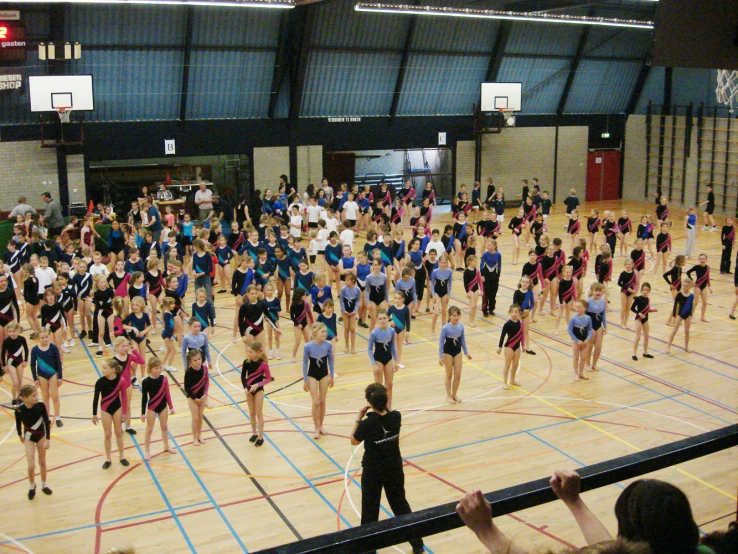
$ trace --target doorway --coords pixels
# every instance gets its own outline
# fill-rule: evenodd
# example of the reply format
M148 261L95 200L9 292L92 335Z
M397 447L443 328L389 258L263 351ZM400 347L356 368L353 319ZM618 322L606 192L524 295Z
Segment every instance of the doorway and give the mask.
M588 152L588 158L585 201L589 202L613 200L618 200L620 193L621 150L594 150Z

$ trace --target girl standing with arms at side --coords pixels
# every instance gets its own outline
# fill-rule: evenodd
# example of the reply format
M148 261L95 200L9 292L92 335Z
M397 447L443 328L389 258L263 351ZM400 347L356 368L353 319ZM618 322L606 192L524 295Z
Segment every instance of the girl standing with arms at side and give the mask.
M505 362L503 374L503 383L502 388L509 391L509 385L520 386L515 380L519 365L521 349L525 347L523 326L520 320L521 313L518 305L512 304L507 312L510 318L503 326L498 345L497 354L501 354L504 343L505 355Z
M21 328L19 323L13 322L7 325L6 330L7 334L5 339L2 343L2 352L1 356L2 366L2 370L10 376L12 393L12 405L15 406L21 404L20 393L23 383L23 372L29 357L29 350L27 342L24 336L20 335ZM0 379L2 379L2 371L0 371Z
M625 265L625 270L620 275L617 283L621 290L621 328L629 329L627 322L628 315L638 283L636 274L633 269L634 265L632 260L626 258Z
M448 322L442 327L439 342L439 365L445 368L445 385L447 397L447 402L453 404L463 402L458 396L463 362L461 355L462 351L470 361L473 357L468 353L463 324L460 324L461 312L457 306L450 306L448 310Z
M530 343L529 334L530 325L528 318L535 308L535 301L533 289L530 277L524 276L519 280L518 289L514 292L513 299L513 305L519 306L521 322L523 327L524 339L523 344L525 345L524 350L527 354L536 355L536 352L529 348Z
M373 368L375 383L384 384L387 390L388 398L388 405L391 405L393 386L393 377L395 372L399 369L395 362L397 358L396 343L396 334L393 328L389 326L389 318L386 310L380 309L377 313L377 325L371 332L368 342L368 351L369 359Z
M664 279L669 285L672 298L674 300L681 289L681 282L683 267L685 265L686 259L684 255L676 255L673 265L668 271L663 274ZM670 310L668 319L666 324L669 326L673 325L674 321L674 315Z
M572 352L574 375L575 383L581 379L586 380L590 379L583 374L590 342L593 336L593 330L590 317L586 315L587 302L583 300L579 300L575 302L575 308L576 314L569 319L568 332L572 342Z
M630 257L633 263L633 268L637 276L637 282L641 282L645 271L646 254L644 250L644 241L638 237L634 243L634 250L631 252Z
M290 307L290 317L293 323L294 334L295 338L292 355L292 362L295 363L298 349L302 340L306 345L310 339L309 332L309 326L313 324L312 313L309 305L305 300L306 291L300 288L296 288L293 293L292 301Z
M50 447L50 433L51 425L45 404L38 401L38 393L36 387L29 385L24 385L20 391L20 402L15 411L16 429L21 443L24 444L27 462L27 471L29 482L28 500L33 500L36 494L35 473L35 461L37 454L42 484L42 492L47 495L51 495L52 491L47 485L46 481L47 475L46 452Z
M519 246L520 238L523 228L525 228L524 213L523 207L518 210L516 217L512 217L507 227L512 230L513 244L512 261L513 265L518 265Z
M570 236L571 240L571 248L573 249L577 242L577 237L580 232L581 228L581 223L578 217L578 209L575 209L571 212L567 227L567 231Z
M264 386L273 381L268 363L264 355L262 344L256 340L247 345L247 356L242 365L241 380L244 390L249 412L252 434L249 440L257 447L263 446L264 441L263 437L264 427L263 407L264 397Z
M276 297L274 287L270 282L263 287L264 296L263 301L267 309L265 315L270 324L266 325L268 346L268 360L275 356L277 360L281 360L280 343L281 332L279 329L279 314L281 310L281 304L280 299ZM275 344L277 349L272 349Z
M38 282L32 265L29 263L23 265L22 270L24 277L23 295L25 302L25 314L31 330L30 340L35 340L40 329L38 317L40 306L40 301L38 291Z
M605 293L605 288L602 283L596 282L591 285L588 293L586 315L590 317L592 323L593 333L593 340L590 348L586 355L587 360L585 366L585 371L599 371L597 365L602 349L603 339L607 332L607 299Z
M331 343L326 340L326 327L321 323L315 323L312 327L313 340L305 344L303 355L303 388L305 392L310 392L312 403L312 416L314 424L314 431L313 438L317 440L320 436L326 434L323 425L326 409L326 399L328 389L333 387L335 375L334 366L334 358Z
M67 323L63 310L57 300L53 287L50 287L43 292L44 303L41 307L41 326L50 331L52 340L57 348L66 353L71 352L68 348L64 346ZM4 276L0 276L0 286L1 288Z
M144 444L144 459L147 461L151 460L151 439L156 421L156 416L159 416L159 427L161 427L161 439L164 451L174 455L178 452L169 445L169 434L167 430L167 423L170 414L174 414L174 406L172 402L172 396L169 392L169 381L166 375L162 375L162 364L160 358L150 358L145 371L150 375L141 382L141 422L146 422L146 438Z
M203 357L201 351L196 348L186 352L185 361L186 370L184 387L191 415L191 426L194 446L200 446L205 444L205 440L201 437L202 432L203 416L206 403L209 381L207 366L203 364ZM199 326L199 322L194 322L191 327Z
M99 420L97 414L99 403L102 410L101 420L103 425L104 433L105 461L102 466L104 470L108 469L112 464L111 460L112 434L115 433L120 462L124 466L130 466L125 454L122 425L122 414L127 413L128 402L127 391L129 384L125 379L121 378L122 368L115 359L106 359L101 364L102 377L97 380L94 391L92 424L97 425Z
M430 277L430 282L435 301L431 328L434 333L439 314L441 314L442 325L445 325L447 320L447 308L449 299L452 291L453 271L448 267L449 261L448 256L445 254L439 258L439 267L433 270Z
M681 291L676 295L672 312L675 322L667 345L666 354L670 354L671 346L682 321L684 322L685 340L684 350L689 354L689 334L695 301L695 296L690 292L694 285L691 279L686 278L682 280Z
M627 247L628 236L632 231L632 222L628 215L627 210L623 210L621 218L618 219L617 226L619 230L619 234L618 237L621 241L620 248L620 255L624 256L626 245ZM615 252L610 253L614 256Z
M371 319L369 330L372 331L376 325L378 310L385 308L388 298L388 279L386 274L381 273L382 263L378 260L374 260L371 265L371 272L365 279L366 294L369 316Z
M172 365L176 352L175 335L176 325L174 312L175 308L175 303L173 299L169 297L165 297L162 302L163 324L162 337L164 344L166 350L162 361L163 369L171 371L175 370Z
M659 311L651 308L649 296L651 289L650 283L643 283L641 286L641 295L634 298L631 311L636 314L635 321L635 335L632 359L637 362L637 349L642 332L644 338L643 349L643 358L654 358L648 352L649 332L648 313Z
M142 377L143 379L144 365L144 359L134 347L132 347L131 342L125 337L119 337L114 340L115 355L113 359L122 367L121 377L127 384L127 405L124 414L125 431L132 435L138 433L131 427L131 404L133 393L133 387L136 382L135 371L136 367L140 364Z
M402 351L403 345L407 339L408 334L410 327L410 310L405 304L405 295L399 291L394 292L394 304L388 308L388 314L389 322L396 334L396 348L397 352L396 361L398 370L406 367L401 363L402 357Z
M669 224L665 222L660 225L660 232L656 238L656 249L658 253L659 259L657 259L654 270L658 273L658 268L661 263L664 272L667 272L667 266L670 253L672 249L671 237L669 233Z
M476 327L475 318L479 296L483 293L484 280L477 266L477 257L471 254L467 259L467 267L463 275L464 287L470 306L469 318L470 320L469 326L473 328Z
M573 272L572 267L567 265L563 269L558 285L558 293L559 307L554 335L558 335L559 324L562 317L565 315L565 321L569 320L572 306L572 304L576 299L577 281L573 276Z
M355 355L357 313L359 309L362 297L361 289L357 285L357 278L355 274L350 273L346 275L345 284L340 293L339 298L343 320L345 347L345 351Z
M695 301L694 308L696 309L697 305L702 302L700 322L709 322L705 319L707 304L707 292L713 293L711 286L710 272L710 268L707 264L707 255L703 253L698 256L698 264L694 266L686 272L687 276L694 281L695 291Z
M689 207L684 220L684 226L686 234L686 241L684 254L687 259L691 258L695 241L697 220L696 209L693 207Z

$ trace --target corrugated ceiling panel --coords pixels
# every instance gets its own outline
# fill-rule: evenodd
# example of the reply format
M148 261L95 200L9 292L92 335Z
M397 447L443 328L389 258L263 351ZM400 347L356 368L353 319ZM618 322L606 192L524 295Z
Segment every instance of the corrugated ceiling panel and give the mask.
M569 65L569 59L505 57L502 62L498 78L499 82L522 82L522 114L542 114L555 113L566 82Z
M650 100L654 104L663 104L664 83L665 73L665 68L653 66L649 69L649 74L640 97L635 113L640 114L646 114L647 110L647 106Z
M23 84L24 88L23 93L18 95L14 94L4 94L0 95L0 124L9 124L38 123L38 114L30 112L30 104L27 89L28 82L26 77ZM46 62L39 61L37 50L29 50L26 63L22 66L27 76L46 75L47 71Z
M574 56L577 46L583 27L579 25L539 23L531 23L514 21L506 49L506 53Z
M621 113L625 111L637 79L641 64L636 62L604 61L582 60L576 73L564 113Z
M349 53L314 51L310 56L301 109L301 116L306 117L333 116L387 116L390 109L401 59L401 54Z
M71 74L93 74L95 111L86 115L86 121L114 121L163 119L172 120L177 118L180 95L182 68L182 53L174 51L84 50L81 60L70 62Z
M368 48L380 48L386 50L403 50L410 16L381 14L362 12L355 12L354 7L355 3L347 0L336 2L328 2L316 5L317 11L312 38L313 47Z
M585 49L585 56L623 57L642 58L647 55L653 36L651 32L638 29L603 27L592 26Z
M489 61L488 57L472 56L457 56L422 54L414 54L409 57L402 93L398 107L398 115L448 115L471 114L473 105L479 101L481 83L484 79Z
M280 19L283 10L231 8L227 7L195 7L193 23L193 46L217 45L222 46L243 46L276 47L279 30Z
M181 46L184 42L186 23L186 7L154 5L124 5L108 4L102 5L73 3L67 5L66 32L68 39L81 42L83 46L95 44L100 45L162 45Z
M417 17L412 46L413 50L450 51L456 51L482 53L491 53L494 45L495 39L499 26L499 22L491 20L433 17Z
M204 51L194 50L191 58L188 103L188 118L193 119L216 118L266 118L268 109L275 52Z

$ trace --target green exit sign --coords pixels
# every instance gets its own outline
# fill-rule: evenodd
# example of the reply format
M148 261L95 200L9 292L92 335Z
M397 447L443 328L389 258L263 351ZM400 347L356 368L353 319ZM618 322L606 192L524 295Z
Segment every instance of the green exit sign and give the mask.
M606 132L601 134L601 137L606 139L609 138L610 138L610 133Z

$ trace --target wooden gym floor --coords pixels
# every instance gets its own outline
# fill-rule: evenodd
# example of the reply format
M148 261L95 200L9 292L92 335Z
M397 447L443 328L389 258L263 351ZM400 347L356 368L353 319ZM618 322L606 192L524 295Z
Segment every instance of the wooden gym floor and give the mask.
M142 461L143 424L135 420L138 436L125 438L130 468L121 467L114 452L112 469L102 471L103 431L90 423L93 385L100 373L91 348L77 345L66 359L62 404L65 427L52 430L49 482L55 493L28 501L25 461L10 409L2 408L0 419L0 488L5 507L0 526L0 551L99 553L114 546L133 545L139 553L220 552L252 551L359 524L360 489L357 483L361 447L353 454L348 438L357 410L363 406L363 389L373 378L365 351L367 332L360 328L356 355L346 355L340 345L336 362L339 378L328 396L327 435L316 442L311 438L310 397L300 387L301 367L288 361L293 337L290 321L282 320L284 360L270 364L276 381L267 388L265 445L257 450L247 441L251 433L237 370L244 357L241 344L231 344L232 296L217 294L218 328L212 343L214 365L205 428L206 445L197 449L191 444L189 411L178 386L184 377L181 370L170 377L176 414L170 418L170 430L178 454L159 454L160 441L151 446L156 455L149 464ZM407 496L414 511L455 500L474 487L490 491L550 475L554 468L585 466L738 422L737 324L726 317L734 298L732 276L719 276L719 233L699 231L696 252L707 252L712 269L714 294L709 297L708 323L692 326L691 355L678 348L664 354L669 329L664 323L672 302L665 283L649 261L647 278L654 284L651 349L655 359L631 361L633 331L619 329L619 294L613 294L600 371L587 382L572 383L570 345L565 333L553 336L554 318L542 315L530 334L538 355L522 357L521 388L501 389L502 360L494 351L522 266L512 266L510 232L502 236L503 269L496 316L484 320L478 310L477 327L465 329L473 360L464 362L460 405L446 405L442 371L437 362L437 339L425 314L413 322L411 342L404 350L405 369L396 374L394 407L404 413L401 449L405 459ZM735 517L736 459L734 451L725 451L654 474L683 488L689 495L697 522L706 531L723 528ZM500 518L503 529L519 543L555 548L584 543L575 523L559 502ZM425 545L433 553L482 552L472 533L462 529L428 538ZM617 531L612 508L623 484L583 495L613 533ZM628 208L634 222L652 204L615 202L596 206L601 210ZM562 207L549 219L550 237L564 237ZM468 306L457 276L452 303L460 307L468 323ZM673 229L675 254L684 247L680 213ZM622 270L623 258L615 256L614 276ZM140 394L134 393L133 414L139 414ZM434 228L449 220L448 213L437 216ZM0 394L9 401L7 378ZM155 352L162 341L158 334L152 341ZM681 330L674 345L684 344ZM594 280L591 269L584 287Z

